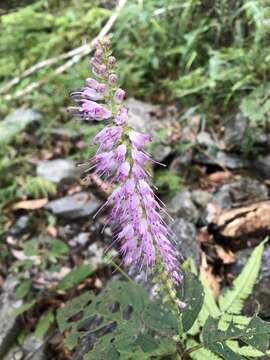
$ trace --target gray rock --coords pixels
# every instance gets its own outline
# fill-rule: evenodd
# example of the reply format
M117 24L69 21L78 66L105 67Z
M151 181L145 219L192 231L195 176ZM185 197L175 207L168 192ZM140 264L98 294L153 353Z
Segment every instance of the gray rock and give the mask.
M80 233L70 240L69 244L73 246L80 245L84 246L89 240L91 234L88 232L84 232Z
M237 206L246 202L253 201L257 201L264 200L268 198L268 190L267 186L257 180L248 177L244 177L236 181L230 182L232 183L222 185L213 195L211 202L218 205L222 208L225 209L229 208L233 205Z
M194 261L197 267L199 266L200 262L200 247L196 239L197 233L195 226L191 223L183 219L176 219L171 225L171 230L174 232L175 236L176 248L180 255L185 259L191 257Z
M157 161L161 162L165 160L171 153L172 149L170 146L164 145L161 143L154 147L153 154L153 158Z
M52 211L56 215L68 219L76 219L89 216L94 214L98 209L101 205L101 202L91 194L86 192L82 192L69 195L64 197L50 202L46 205L46 208Z
M166 130L169 134L175 127L175 116L171 116L169 112L165 110L166 115L160 118L156 115L160 112L160 107L158 106L147 103L137 100L133 98L129 98L127 102L127 106L129 109L129 125L133 127L137 131L149 134L153 136L156 140L158 137L158 132ZM154 147L154 152L153 157L158 161L163 161L172 151L172 147L159 141L158 145Z
M56 160L41 161L38 163L37 170L37 175L43 177L48 180L58 184L61 182L65 182L70 181L75 179L80 175L80 171L76 166L74 162L70 160L58 159L54 159Z
M27 215L23 215L19 217L9 230L10 235L14 236L23 234L30 230L31 229L32 221L31 217Z
M27 360L46 360L47 356L46 355L46 344L47 343L42 340L36 339L33 335L29 335L26 339L23 345L23 348L27 354L26 359Z
M229 117L225 123L225 133L224 140L228 148L233 149L237 149L241 148L242 142L244 138L248 125L248 120L241 111Z
M270 246L266 246L263 254L261 268L260 273L258 277L252 293L246 301L245 310L248 314L253 314L257 311L259 303L259 309L262 316L268 318L270 317L270 304L269 300L270 296ZM236 253L236 262L228 267L229 272L236 276L238 275L246 264L251 254L253 249L244 249Z
M191 192L188 190L183 190L182 192L178 193L169 201L168 205L168 209L171 215L175 217L179 217L192 222L195 223L199 220L200 215L198 210L194 204L192 200Z
M270 155L265 155L267 156L262 157L257 160L256 160L253 162L253 166L263 178L268 179L270 178Z
M3 292L0 298L0 357L1 359L15 341L17 335L19 331L19 324L18 320L14 314L14 312L18 307L22 305L22 300L16 300L15 295L15 289L18 284L18 280L11 277L6 279L3 288Z
M31 123L40 119L42 114L32 109L20 108L10 114L2 121L0 121L0 143L8 143L18 134L24 130L27 125Z
M24 356L24 354L21 348L17 346L15 346L11 348L6 355L5 355L3 360L23 360Z
M248 162L241 157L235 154L227 153L223 151L218 151L215 155L211 155L211 157L208 157L200 153L195 156L195 161L202 164L207 165L223 166L229 169L234 170L244 168L248 166Z
M212 196L209 192L202 190L198 189L200 190L194 190L191 195L192 197L192 199L196 205L204 209L211 200Z

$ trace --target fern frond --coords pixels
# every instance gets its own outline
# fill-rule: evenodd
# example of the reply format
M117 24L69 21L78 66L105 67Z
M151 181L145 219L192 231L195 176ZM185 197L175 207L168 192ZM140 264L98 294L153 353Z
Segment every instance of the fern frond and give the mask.
M237 341L231 340L229 341L227 341L227 345L236 353L243 356L250 358L256 358L256 359L265 355L264 353L250 346L242 346L240 347ZM270 352L267 352L267 353L269 356Z
M251 320L251 318L243 315L239 315L223 314L220 319L218 326L219 330L226 331L230 324L233 323L236 325L238 326L236 327L242 328L246 327Z
M204 359L211 360L221 360L223 359L209 350L203 347L191 353L189 355L192 360L200 360ZM192 339L189 339L187 343L187 349L200 345L199 343Z
M244 305L244 301L251 293L256 280L259 273L264 246L265 241L258 245L255 249L249 259L247 263L238 277L234 280L232 289L227 289L219 298L219 304L220 310L224 313L236 314L240 314L242 310Z
M51 195L55 195L56 193L56 185L50 181L42 177L36 176L37 177L27 176L23 185L19 190L18 192L19 196L25 196L30 197L37 198L41 196L48 197Z

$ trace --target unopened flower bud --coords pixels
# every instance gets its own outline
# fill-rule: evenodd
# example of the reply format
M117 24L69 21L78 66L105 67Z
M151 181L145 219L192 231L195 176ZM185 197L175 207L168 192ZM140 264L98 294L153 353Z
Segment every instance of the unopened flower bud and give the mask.
M97 49L95 52L95 57L100 60L102 58L103 54L103 50L101 49Z
M110 85L116 85L117 83L117 81L118 79L116 74L111 74L110 73L109 78L108 80Z
M111 46L111 41L107 38L106 38L103 40L103 44L105 48L109 49Z
M100 74L104 75L106 73L107 69L105 65L103 63L101 66L100 64L99 70Z
M125 91L120 88L118 89L117 89L114 95L114 99L116 103L120 104L124 100L126 92L125 94Z
M92 43L92 46L97 49L101 48L99 40L95 39Z
M98 84L96 88L96 91L101 94L104 94L106 92L107 88L108 87L104 84Z
M108 64L111 66L115 65L116 63L116 58L113 56L109 56L108 60Z

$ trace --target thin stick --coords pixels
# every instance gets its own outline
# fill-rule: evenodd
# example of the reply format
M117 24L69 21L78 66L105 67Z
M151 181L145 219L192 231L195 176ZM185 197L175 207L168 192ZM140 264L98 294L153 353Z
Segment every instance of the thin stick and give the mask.
M102 38L107 35L113 26L119 15L121 11L125 5L127 0L119 0L118 4L115 9L115 10L108 20L105 25L100 32L91 42L70 51L68 53L62 54L57 57L49 59L35 65L27 70L22 74L18 77L14 79L9 83L4 86L0 91L1 94L4 90L2 89L9 89L16 84L23 78L32 74L36 71L43 67L51 65L63 59L68 58L72 56L66 63L56 68L55 73L39 81L34 82L30 84L25 88L16 92L14 95L8 94L2 98L7 101L18 98L27 94L31 92L50 80L55 74L60 74L64 72L75 64L80 61L80 59L89 54L90 54L93 49L92 43L96 40Z

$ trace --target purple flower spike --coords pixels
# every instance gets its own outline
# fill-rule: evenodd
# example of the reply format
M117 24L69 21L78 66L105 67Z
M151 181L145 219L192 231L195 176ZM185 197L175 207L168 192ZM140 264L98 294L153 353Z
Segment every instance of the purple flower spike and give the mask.
M171 240L173 235L162 217L164 210L161 202L155 195L149 183L150 176L147 170L147 165L150 161L155 162L144 150L147 143L151 141L151 135L137 132L128 126L128 108L121 105L125 97L125 91L117 87L118 78L110 69L115 66L116 60L110 53L110 43L108 39L95 43L96 52L94 57L91 61L92 73L98 79L102 79L102 84L94 78L86 78L86 87L70 94L78 106L70 108L69 111L85 120L94 120L99 121L111 119L110 123L105 126L94 138L92 142L98 146L98 150L89 162L91 171L95 174L112 183L117 183L117 187L108 198L105 204L111 207L111 212L106 222L115 230L115 240L119 245L120 252L126 265L134 263L159 272L160 260L162 264L162 268L177 285L183 280L179 268L179 263Z

